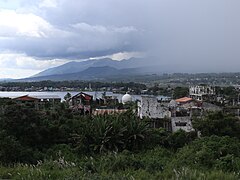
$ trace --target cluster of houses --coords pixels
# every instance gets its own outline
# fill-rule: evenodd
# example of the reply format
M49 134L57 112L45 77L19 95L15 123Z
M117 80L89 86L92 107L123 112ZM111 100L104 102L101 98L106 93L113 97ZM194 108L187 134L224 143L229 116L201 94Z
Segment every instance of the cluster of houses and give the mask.
M89 115L87 114L98 115L111 114L122 113L128 111L121 105L124 104L124 103L132 101L131 95L127 94L122 97L122 103L119 103L119 101L116 96L108 96L105 94L103 94L101 98L96 98L94 101L93 96L92 96L88 94L81 92L76 95L72 97L67 98L66 101L71 109L74 111L79 112L83 115Z
M211 111L217 111L221 110L221 108L211 103L216 97L215 90L213 87L197 86L193 86L189 88L189 97L185 97L178 99L173 100L165 99L158 99L154 96L142 96L140 100L137 101L137 115L142 119L147 118L150 122L150 126L154 128L158 128L162 127L170 131L174 132L180 129L189 132L194 130L192 126L192 121L194 117L201 117L205 113ZM73 111L77 112L83 115L96 115L111 114L122 113L127 111L127 107L123 105L133 100L130 94L125 94L122 98L121 103L116 97L112 96L108 96L107 97L105 93L101 98L97 98L93 99L93 96L86 93L81 92L73 96L66 98L66 102ZM27 95L18 97L12 99L18 103L22 103L29 107L39 109L46 107L53 107L61 102L61 98L57 96L32 96Z
M142 97L142 100L138 102L138 116L142 119L146 117L152 120L150 123L152 127L157 128L162 127L170 131L174 132L181 129L187 132L193 131L194 130L192 126L192 121L194 117L201 117L205 113L211 111L217 111L221 110L221 108L213 104L202 101L192 98L188 97L184 97L179 99L168 101L160 101L155 97Z
M222 109L217 105L210 103L216 100L216 95L214 87L204 86L190 86L189 89L189 97L184 97L177 99L169 101L165 101L159 100L155 97L142 97L142 100L138 104L138 116L141 118L147 117L147 118L151 119L151 126L158 128L163 127L170 131L176 132L181 129L187 132L193 131L192 122L193 118L197 118L203 116L206 112L213 111L219 111Z

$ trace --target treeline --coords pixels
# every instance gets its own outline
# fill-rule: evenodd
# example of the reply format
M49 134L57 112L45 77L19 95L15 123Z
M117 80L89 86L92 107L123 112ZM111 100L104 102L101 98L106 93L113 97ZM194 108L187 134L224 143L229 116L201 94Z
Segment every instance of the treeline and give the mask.
M168 132L163 129L153 129L148 126L149 119L140 120L131 110L123 114L115 115L93 116L82 116L68 109L64 103L53 109L41 111L37 111L10 102L1 108L0 123L0 161L2 165L0 167L0 178L5 179L95 179L212 179L239 179L240 165L240 126L238 118L218 112L206 114L202 119L197 118L193 120L193 125L196 131L188 133L180 131L174 133Z
M151 142L149 138L152 131L148 127L147 122L141 121L130 111L124 114L118 115L92 116L81 116L80 113L73 112L70 109L66 108L64 103L53 109L49 110L40 111L17 104L13 103L9 103L8 105L5 105L0 116L0 147L0 160L2 164L17 163L37 163L38 160L44 160L53 147L64 144L79 155L89 155L102 153L111 151L118 152L125 150L133 151L142 149L146 145L145 141Z
M38 87L48 87L59 88L64 87L73 88L77 88L84 89L85 87L89 87L89 84L91 84L91 88L95 89L99 89L104 87L117 88L122 88L120 87L135 89L133 88L146 89L146 85L144 84L132 82L126 82L128 83L120 82L103 82L85 81L41 81L39 82L4 82L0 83L1 86L8 87L19 87L23 89L25 88Z

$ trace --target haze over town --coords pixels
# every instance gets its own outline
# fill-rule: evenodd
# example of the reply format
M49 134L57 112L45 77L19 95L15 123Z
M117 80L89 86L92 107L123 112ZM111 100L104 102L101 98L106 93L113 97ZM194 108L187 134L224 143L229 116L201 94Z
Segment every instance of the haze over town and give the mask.
M167 68L171 67L171 71L182 72L238 72L240 63L239 59L240 55L239 49L240 45L240 28L239 21L240 13L239 8L240 2L237 0L225 1L227 0L203 0L199 1L183 0L129 0L104 0L100 1L96 0L90 0L86 1L82 0L75 1L71 0L38 0L34 1L24 0L2 0L0 4L0 78L19 78L28 77L40 72L51 67L55 67L74 60L79 61L89 59L96 59L108 57L117 60L127 59L133 57L144 57L146 60L146 65L149 65L149 58L152 65ZM159 69L160 72L165 70Z

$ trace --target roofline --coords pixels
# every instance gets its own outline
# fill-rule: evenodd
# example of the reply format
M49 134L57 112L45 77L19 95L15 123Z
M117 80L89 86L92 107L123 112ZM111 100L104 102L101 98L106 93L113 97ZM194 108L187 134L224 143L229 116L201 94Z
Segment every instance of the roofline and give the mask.
M88 96L93 97L93 96L83 92L80 92L75 95L70 98L73 98L79 95L80 94L84 94Z

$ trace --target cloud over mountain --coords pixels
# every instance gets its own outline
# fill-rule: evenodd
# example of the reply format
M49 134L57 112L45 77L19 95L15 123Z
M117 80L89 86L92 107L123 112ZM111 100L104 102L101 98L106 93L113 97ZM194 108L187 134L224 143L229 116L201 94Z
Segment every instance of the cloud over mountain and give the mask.
M240 12L238 9L240 1L236 0L227 1L225 0L203 0L199 1L185 0L89 0L37 0L33 1L25 0L5 0L0 2L0 52L6 58L0 57L0 61L9 57L9 54L18 55L26 58L19 58L28 65L31 60L34 67L30 70L43 70L47 65L51 67L66 61L110 56L123 53L128 54L139 53L143 53L149 56L155 56L157 60L155 63L161 65L165 65L189 67L194 71L210 71L214 70L216 64L219 64L218 71L234 71L238 70L240 53L239 52L240 45L239 24ZM16 76L21 75L20 71L16 70ZM205 69L204 63L208 63L208 68ZM5 69L14 69L14 67L9 66ZM4 76L13 74L5 72ZM225 62L229 62L226 68ZM39 66L34 62L39 62ZM23 69L19 65L18 68Z

